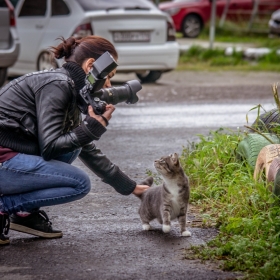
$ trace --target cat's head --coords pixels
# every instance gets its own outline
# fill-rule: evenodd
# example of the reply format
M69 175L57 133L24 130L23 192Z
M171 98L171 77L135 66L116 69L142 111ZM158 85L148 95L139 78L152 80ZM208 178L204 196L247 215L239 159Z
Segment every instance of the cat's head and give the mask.
M181 168L179 160L179 157L177 153L174 153L167 156L164 156L159 159L154 161L154 165L157 171L164 176L172 176L173 174L178 172Z

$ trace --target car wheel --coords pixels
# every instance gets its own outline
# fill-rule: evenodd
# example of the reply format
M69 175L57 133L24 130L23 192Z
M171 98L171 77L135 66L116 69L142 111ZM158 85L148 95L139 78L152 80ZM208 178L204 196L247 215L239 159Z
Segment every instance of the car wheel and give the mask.
M183 37L194 38L198 37L200 33L202 30L202 22L200 18L196 15L190 14L184 19L182 29Z
M0 68L0 86L3 86L6 81L7 77L7 68Z
M37 66L37 70L40 71L44 70L48 70L52 68L58 68L58 65L55 59L51 53L46 51L46 52L41 53L38 59Z
M144 74L136 73L136 75L141 82L144 83L152 83L156 81L161 77L162 73L161 71L146 71Z

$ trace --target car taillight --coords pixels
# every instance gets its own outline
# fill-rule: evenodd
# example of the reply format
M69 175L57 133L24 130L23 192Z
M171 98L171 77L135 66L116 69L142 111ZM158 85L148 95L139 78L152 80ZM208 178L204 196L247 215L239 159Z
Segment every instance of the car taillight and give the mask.
M7 6L9 10L10 22L10 26L11 26L15 27L16 25L15 15L14 12L14 8L10 1L9 0L5 0Z
M172 23L173 22L167 21L167 41L176 41L176 32L174 27Z
M170 16L176 15L181 9L182 8L172 8L164 10L164 12L168 13Z
M93 35L93 31L90 23L85 23L87 24L82 24L77 27L73 33L72 36L79 37L85 37L91 35Z

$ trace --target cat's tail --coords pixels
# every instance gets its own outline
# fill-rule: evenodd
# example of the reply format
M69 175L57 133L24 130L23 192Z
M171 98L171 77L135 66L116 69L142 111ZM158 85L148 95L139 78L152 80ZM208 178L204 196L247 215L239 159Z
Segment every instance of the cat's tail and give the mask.
M151 187L153 183L153 177L149 176L150 177L144 178L146 179L138 184L140 185L147 185ZM137 195L141 200L142 195L146 192L143 193L139 195Z
M142 185L147 185L151 187L153 183L153 177L149 176L150 177L144 178L146 179L138 184Z

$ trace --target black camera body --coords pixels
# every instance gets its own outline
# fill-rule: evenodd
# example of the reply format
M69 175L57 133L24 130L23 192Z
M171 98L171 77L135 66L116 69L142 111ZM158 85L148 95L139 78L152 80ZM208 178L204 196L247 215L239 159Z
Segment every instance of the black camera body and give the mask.
M94 112L98 115L102 115L105 111L107 104L116 104L124 101L128 104L133 104L137 102L138 98L136 93L143 88L138 80L132 80L125 83L121 86L117 87L103 88L105 82L108 74L114 70L118 65L114 59L109 52L105 52L94 62L91 70L87 76L85 82L86 84L79 92L85 103L82 109L81 109L84 114L87 114L87 108L90 104L93 108Z

